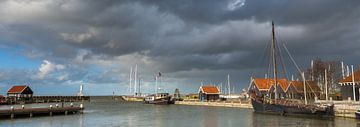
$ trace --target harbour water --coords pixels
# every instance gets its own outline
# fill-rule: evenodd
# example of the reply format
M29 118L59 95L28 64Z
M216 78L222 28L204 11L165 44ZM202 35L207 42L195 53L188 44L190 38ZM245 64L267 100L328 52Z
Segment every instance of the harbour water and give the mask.
M253 113L252 109L231 108L223 107L190 106L178 105L152 105L139 103L121 102L87 102L84 104L86 108L84 114L68 115L67 116L63 115L48 117L50 116L28 118L8 119L4 119L0 120L0 126L9 127L47 127L51 126L58 127L272 127L276 126L297 127L306 127L310 126L321 127L353 127L360 126L360 121L353 119L340 118L328 119L324 119L300 117L288 117L273 115L259 114ZM44 106L49 104L42 104L39 106ZM35 105L25 105L28 106L37 106ZM2 108L8 108L3 106Z

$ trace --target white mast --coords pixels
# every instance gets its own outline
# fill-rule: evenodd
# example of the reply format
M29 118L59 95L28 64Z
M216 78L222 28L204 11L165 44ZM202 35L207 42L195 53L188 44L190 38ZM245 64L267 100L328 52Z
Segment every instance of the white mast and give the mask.
M235 92L235 86L233 86L233 95Z
M311 79L313 82L314 78L314 62L315 61L311 60Z
M136 96L136 92L137 90L136 86L137 84L137 63L135 67L134 81L134 96Z
M220 93L224 92L222 90L222 83L220 83Z
M140 92L141 94L141 88L140 83L141 79L139 75L138 80L138 95L141 96Z
M157 84L158 77L159 76L155 75L155 92L157 95L158 91L158 82Z
M227 79L228 87L228 93L230 96L231 92L230 81L230 77L228 73Z
M344 67L344 62L342 60L341 64L342 72L342 77L344 80L345 76Z
M304 90L304 94L305 104L307 104L307 97L306 88L306 84L305 75L303 71L302 74L303 82Z
M83 84L80 85L80 89L78 95L79 96L83 96Z
M325 68L325 91L326 97L326 101L328 101L328 88L327 75L327 71Z
M350 70L348 65L346 66L347 68L347 76L351 75L350 74Z
M354 68L352 64L351 66L352 74L352 78L353 92L353 98L355 102L356 100L355 89L355 85L354 72Z
M133 75L132 69L132 65L130 69L130 73L129 86L129 94L133 93L132 92L132 73Z

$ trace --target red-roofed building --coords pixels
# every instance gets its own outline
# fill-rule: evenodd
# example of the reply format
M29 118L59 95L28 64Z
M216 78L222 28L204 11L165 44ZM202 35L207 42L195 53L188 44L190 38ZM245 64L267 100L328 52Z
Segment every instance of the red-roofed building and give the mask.
M7 93L8 98L11 103L13 102L17 103L16 102L20 101L24 102L31 101L33 94L33 92L30 87L25 85L20 85L22 86L14 86L9 89Z
M287 89L286 90L287 96L288 98L297 99L303 99L304 97L304 88L303 81L291 81ZM315 81L306 81L306 85L307 95L308 98L314 98L316 96L320 97L321 90L318 85L317 85Z
M266 78L255 78L251 79L251 82L249 87L249 91L254 91L257 95L258 96L265 96L274 97L275 95L275 89L274 85L275 83L274 79ZM279 91L277 92L279 97L285 97L286 95L285 91L289 84L287 80L285 79L278 79L277 82L278 86L277 90Z
M348 100L346 99L351 98L353 101L353 82L352 75L350 75L346 77L339 82L341 90L341 93L342 99ZM355 71L354 72L355 91L355 96L356 100L359 100L359 96L360 82L360 69Z
M206 85L208 86L201 86L199 89L199 98L202 102L203 101L218 100L220 95L220 91L218 87L210 85Z

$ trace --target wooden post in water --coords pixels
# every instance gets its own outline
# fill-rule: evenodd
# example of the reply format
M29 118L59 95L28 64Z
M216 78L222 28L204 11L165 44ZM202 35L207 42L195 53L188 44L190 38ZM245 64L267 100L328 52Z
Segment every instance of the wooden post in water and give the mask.
M14 108L15 107L11 106L11 113L10 118L13 119L14 117L14 112L13 114Z
M80 104L80 109L82 109L78 112L83 113L83 104Z
M51 117L52 115L52 111L50 111L49 114ZM52 109L52 105L49 106L50 110L51 110Z

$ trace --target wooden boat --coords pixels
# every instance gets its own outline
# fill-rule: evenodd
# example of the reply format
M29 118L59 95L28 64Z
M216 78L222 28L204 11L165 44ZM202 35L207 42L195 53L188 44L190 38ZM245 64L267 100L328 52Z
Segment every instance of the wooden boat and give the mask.
M356 119L360 119L360 109L355 112L355 117Z
M163 105L174 104L174 100L172 98L169 94L170 93L156 93L158 94L153 94L146 97L145 96L144 103L147 104L156 104Z
M280 99L276 96L278 95L276 88L278 88L278 80L277 71L276 50L277 48L275 36L274 23L272 23L272 41L271 50L272 56L271 60L273 67L274 76L273 77L274 83L271 85L275 85L275 99L268 98L261 96L257 96L255 92L256 91L250 91L251 98L251 102L254 110L257 113L266 113L270 114L287 115L300 115L328 117L333 117L334 115L334 105L319 105L307 104L306 89L306 83L305 77L303 71L302 73L302 77L304 88L305 103L303 103L295 102L284 99Z

